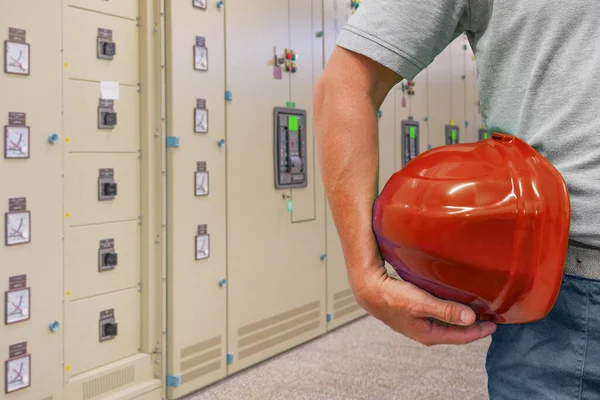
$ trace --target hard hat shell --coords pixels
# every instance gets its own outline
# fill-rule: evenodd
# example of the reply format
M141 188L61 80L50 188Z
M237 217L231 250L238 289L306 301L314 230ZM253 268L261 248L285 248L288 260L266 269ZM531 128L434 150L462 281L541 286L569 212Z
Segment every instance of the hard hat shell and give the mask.
M374 203L373 212L373 227L382 255L404 280L413 283L437 297L466 304L473 308L481 320L489 320L499 323L526 323L543 319L552 308L558 295L564 270L570 225L570 203L567 186L559 172L542 156L524 141L507 134L493 133L491 138L473 143L441 146L423 153L391 177Z

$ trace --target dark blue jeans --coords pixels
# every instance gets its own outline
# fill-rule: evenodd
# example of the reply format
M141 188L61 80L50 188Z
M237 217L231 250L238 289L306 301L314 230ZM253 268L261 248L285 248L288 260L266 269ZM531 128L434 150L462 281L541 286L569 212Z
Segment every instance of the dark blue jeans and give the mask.
M490 400L567 400L580 399L585 400L600 399L600 281L565 275L557 302L552 310L544 320L532 324L516 325L498 325L497 331L493 335L486 362Z

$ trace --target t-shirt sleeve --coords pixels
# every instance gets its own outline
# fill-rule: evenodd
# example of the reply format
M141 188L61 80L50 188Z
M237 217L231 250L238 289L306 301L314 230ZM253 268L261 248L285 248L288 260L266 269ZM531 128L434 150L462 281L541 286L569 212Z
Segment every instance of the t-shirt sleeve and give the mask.
M406 79L411 80L424 69L455 39L464 32L470 29L471 23L470 0L363 0L361 5L343 28L337 40L337 45L370 58L396 72Z

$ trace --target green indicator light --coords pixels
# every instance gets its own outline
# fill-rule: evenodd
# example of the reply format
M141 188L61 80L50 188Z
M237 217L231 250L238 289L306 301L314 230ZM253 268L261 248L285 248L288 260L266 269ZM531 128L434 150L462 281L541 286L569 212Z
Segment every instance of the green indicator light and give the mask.
M489 136L488 132L485 132L484 135L484 139L488 139L489 137Z
M456 141L457 139L457 132L456 130L452 130L451 133L451 137L453 141Z
M410 138L416 138L416 127L414 126L410 126L409 129L409 134Z
M296 106L295 102L286 102L286 107L289 108L296 108Z
M296 116L289 116L288 119L288 129L291 131L297 131L298 129L298 119L300 119Z
M288 212L292 212L294 209L294 204L292 199L289 199L287 202L287 208Z

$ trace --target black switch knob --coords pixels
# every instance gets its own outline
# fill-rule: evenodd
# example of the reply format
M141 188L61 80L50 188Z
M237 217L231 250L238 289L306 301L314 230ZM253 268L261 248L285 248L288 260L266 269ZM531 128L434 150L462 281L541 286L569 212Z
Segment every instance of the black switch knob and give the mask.
M103 255L103 262L104 266L108 266L113 267L117 265L117 263L118 257L116 253L108 253Z
M112 337L117 336L117 328L118 324L116 323L107 323L103 326L104 330L104 336Z
M116 44L113 42L103 43L103 53L105 56L112 57L116 54Z
M105 112L104 115L104 125L107 126L115 126L117 123L117 113L115 112Z
M117 183L111 182L107 183L104 183L103 187L104 195L107 196L116 196L117 194Z

